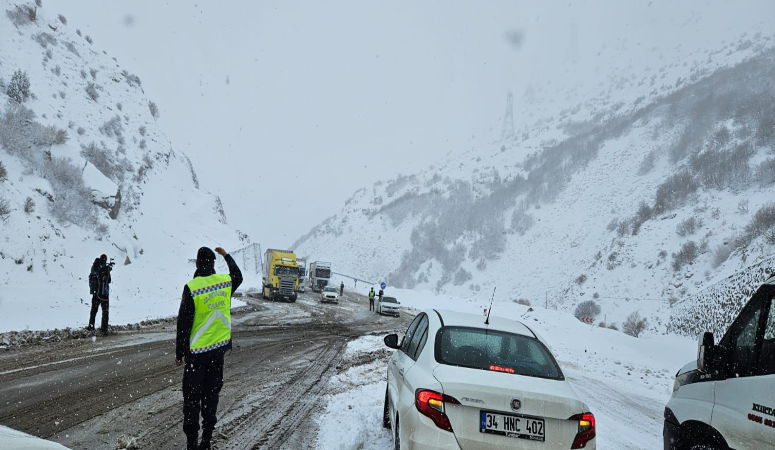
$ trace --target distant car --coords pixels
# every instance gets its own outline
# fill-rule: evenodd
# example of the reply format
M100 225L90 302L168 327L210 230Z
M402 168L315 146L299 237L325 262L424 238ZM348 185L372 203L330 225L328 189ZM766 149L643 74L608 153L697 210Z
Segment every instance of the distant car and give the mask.
M400 304L396 298L392 297L387 297L383 296L381 300L378 300L376 308L377 313L387 315L392 315L398 317L400 312L399 307Z
M672 395L665 409L663 435L665 450L747 450L772 448L775 441L775 277L771 277L757 290L732 323L718 344L714 344L714 335L708 331L699 337L697 359L685 365L677 374Z
M389 361L383 420L383 425L392 430L395 448L404 450L445 449L477 450L482 449L596 449L596 431L595 418L586 404L577 397L542 338L521 322L491 317L488 325L481 315L438 310L429 310L416 315L400 344L396 334L385 336L385 345L396 350Z
M326 303L338 303L339 294L336 288L332 287L326 287L322 289L321 298L321 302Z

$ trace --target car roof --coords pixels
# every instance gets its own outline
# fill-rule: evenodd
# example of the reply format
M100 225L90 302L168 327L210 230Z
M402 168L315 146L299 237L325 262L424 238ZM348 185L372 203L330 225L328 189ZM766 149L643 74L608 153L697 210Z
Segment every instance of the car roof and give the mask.
M521 322L492 315L489 317L489 325L484 324L486 317L482 314L463 313L454 311L440 309L427 311L426 314L437 314L441 317L444 326L457 326L470 327L500 331L528 336L537 338L536 334L528 327Z

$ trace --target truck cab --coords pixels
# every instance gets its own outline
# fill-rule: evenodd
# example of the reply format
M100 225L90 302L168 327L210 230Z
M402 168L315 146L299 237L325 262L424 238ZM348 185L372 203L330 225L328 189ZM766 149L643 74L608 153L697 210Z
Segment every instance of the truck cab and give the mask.
M331 262L315 261L310 265L308 277L309 276L311 289L315 292L322 292L325 287L330 283L331 275Z
M265 253L263 267L263 287L262 294L263 298L273 300L288 300L292 302L296 302L299 280L299 268L297 263L295 254L291 251L286 250L268 249Z
M717 344L712 333L706 332L699 337L697 359L687 364L677 373L673 394L665 409L663 437L665 450L737 450L775 448L775 276L768 279L756 292L746 304Z

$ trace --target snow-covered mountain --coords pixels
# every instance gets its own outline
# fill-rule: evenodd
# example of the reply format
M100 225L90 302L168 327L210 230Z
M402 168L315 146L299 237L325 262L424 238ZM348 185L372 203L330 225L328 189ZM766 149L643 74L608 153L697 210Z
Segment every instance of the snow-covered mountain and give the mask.
M162 130L156 124L157 106L144 95L141 80L119 65L99 44L72 26L56 10L56 3L15 5L5 2L0 13L0 100L0 160L6 172L0 181L0 270L2 274L0 331L86 325L90 302L87 277L93 259L103 253L115 259L111 300L111 323L126 323L177 312L181 288L194 271L192 260L201 245L238 248L248 241L247 236L230 228L218 197L199 189L199 176L187 156L172 149ZM29 80L29 95L23 87L19 80Z
M674 325L690 315L689 298L680 310L673 311L671 305L775 253L775 93L775 53L772 35L742 35L720 49L699 50L694 64L670 64L655 71L677 81L646 93L631 86L606 83L614 93L584 102L605 108L581 108L539 119L531 128L512 136L508 111L501 140L476 145L463 157L357 191L341 210L294 243L297 252L310 258L334 261L335 271L398 287L433 290L488 299L495 286L501 300L527 299L534 304L572 310L581 301L594 299L603 309L597 320L619 323L636 310L650 318L653 330L665 331L669 320L673 331L696 333ZM608 104L609 96L620 99L615 105Z

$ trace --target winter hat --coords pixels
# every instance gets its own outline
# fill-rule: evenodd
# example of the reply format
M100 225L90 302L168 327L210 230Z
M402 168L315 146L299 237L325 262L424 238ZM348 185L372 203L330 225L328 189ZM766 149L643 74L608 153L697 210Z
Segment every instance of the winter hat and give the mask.
M102 261L107 261L107 256L106 254L102 254L99 259L104 260Z
M201 247L197 253L197 264L204 266L209 266L213 265L216 257L214 252L210 248L206 247Z

